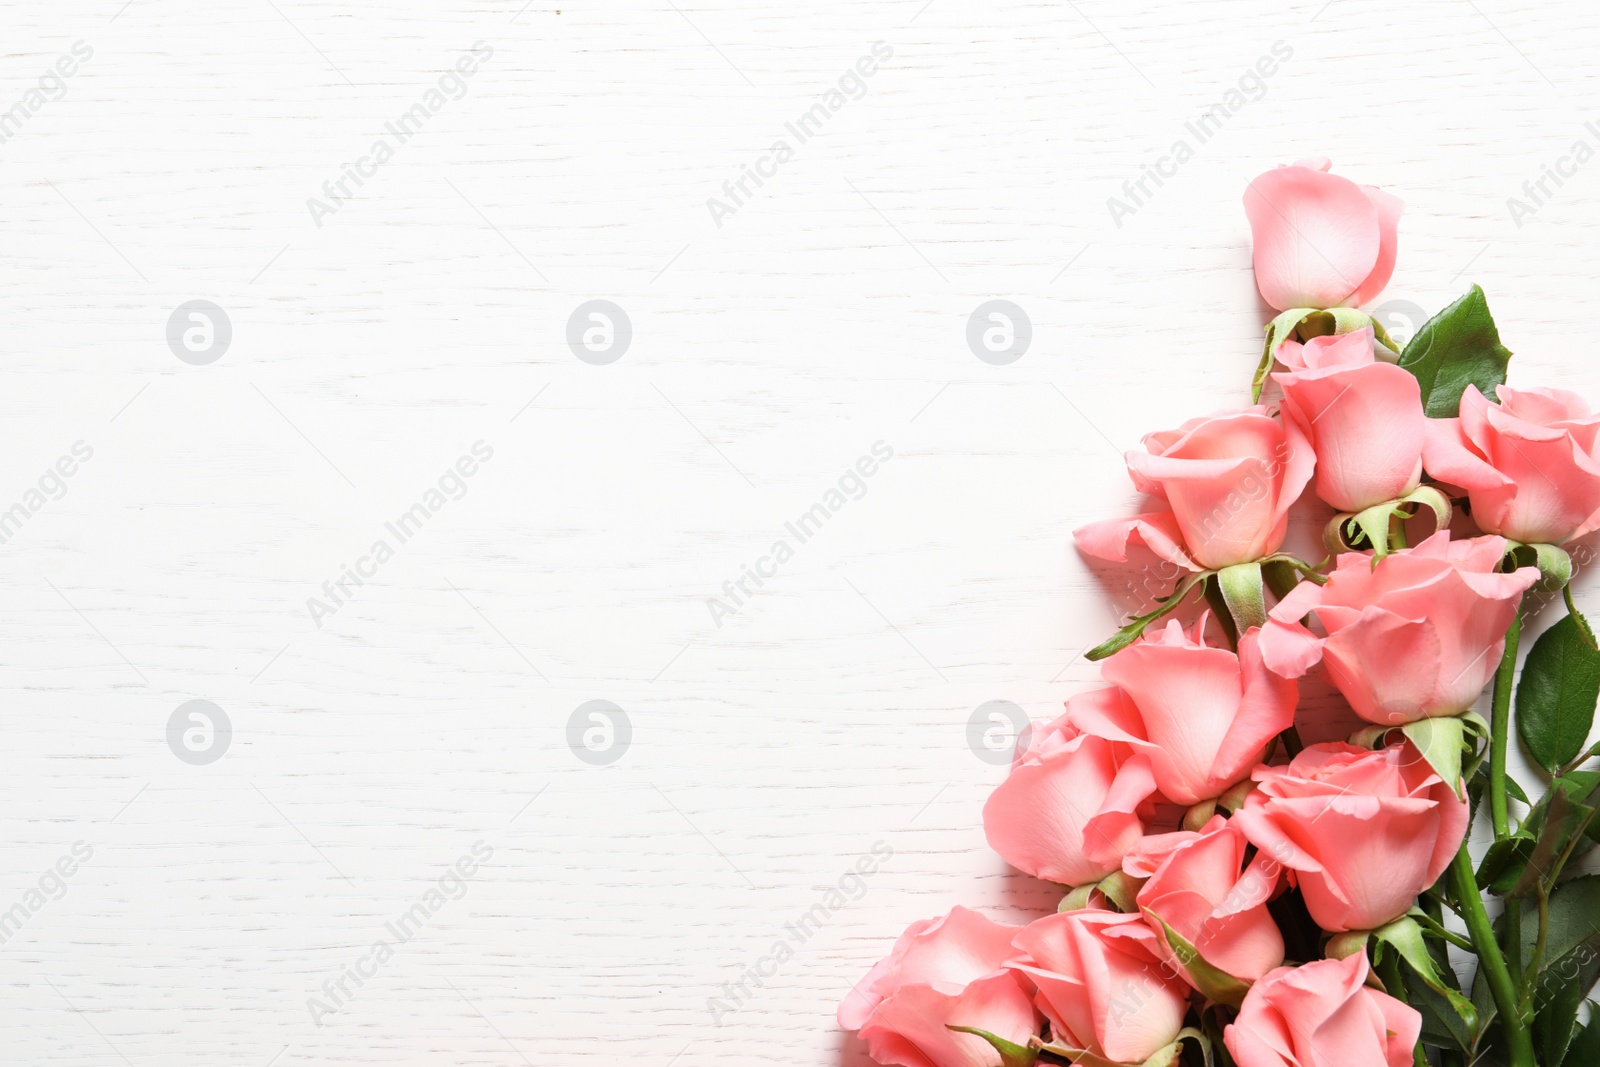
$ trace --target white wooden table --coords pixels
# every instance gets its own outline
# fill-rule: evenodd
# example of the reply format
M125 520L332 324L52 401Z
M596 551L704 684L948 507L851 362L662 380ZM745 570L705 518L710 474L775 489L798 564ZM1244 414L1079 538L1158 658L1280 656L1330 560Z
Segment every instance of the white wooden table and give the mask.
M1069 545L1072 528L1134 505L1119 455L1148 431L1243 401L1261 333L1240 194L1260 169L1312 153L1406 198L1399 268L1384 301L1434 311L1480 280L1515 352L1514 379L1600 393L1593 294L1600 267L1600 163L1582 168L1518 226L1506 203L1581 138L1598 147L1600 14L1588 3L1511 0L1183 4L632 2L349 3L338 0L37 0L0 9L3 401L0 500L4 707L0 1018L7 1064L863 1065L861 1046L835 1031L833 1005L908 922L965 902L1020 922L1055 899L984 848L979 805L1004 771L968 747L973 709L1002 699L1041 719L1096 678L1078 652L1107 634L1121 606ZM994 298L1021 306L1033 331L1021 358L981 360L967 344L968 316ZM1182 138L1195 154L1116 223L1106 205ZM596 351L568 345L568 318L593 299L622 308L632 337L582 317ZM192 699L222 709L232 733L185 733ZM1201 144L1186 126L1221 101L1226 113Z

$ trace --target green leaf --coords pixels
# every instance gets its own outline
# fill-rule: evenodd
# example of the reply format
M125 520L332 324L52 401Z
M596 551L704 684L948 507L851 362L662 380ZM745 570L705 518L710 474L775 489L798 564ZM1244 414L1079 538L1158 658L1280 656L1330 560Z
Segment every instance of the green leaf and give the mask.
M1196 585L1205 579L1212 572L1204 572L1189 577L1169 596L1161 601L1159 607L1144 615L1134 617L1110 638L1084 655L1089 661L1097 661L1108 657L1131 644L1142 635L1147 626L1178 607Z
M1424 1043L1440 1047L1454 1047L1465 1052L1473 1050L1478 1038L1476 1031L1477 1011L1468 1001L1469 1012L1464 1016L1457 1010L1453 1001L1435 990L1412 967L1403 967L1401 976L1406 991L1402 999L1418 1010L1422 1017L1421 1039ZM1448 951L1443 941L1434 941L1428 947L1438 977L1459 997L1461 984L1450 964ZM1427 912L1413 911L1413 915L1426 917ZM1429 918L1430 923L1438 919Z
M1580 986L1575 982L1555 982L1549 984L1544 996L1536 1002L1532 1030L1532 1036L1541 1063L1560 1064L1577 1029L1577 1013L1589 988Z
M991 1044L1000 1055L1003 1067L1032 1067L1039 1055L1038 1050L1011 1042L989 1032L974 1027L960 1026L947 1024L947 1029L980 1037Z
M1573 617L1579 627L1586 642L1590 648L1600 649L1600 642L1597 642L1596 637L1586 618L1578 610L1574 602L1570 582L1568 582L1562 589L1563 596L1569 615Z
M1192 985L1207 998L1215 1002L1237 1007L1242 1003L1250 984L1217 968L1206 961L1195 946L1182 937L1149 909L1145 907L1144 913L1160 923L1170 947L1185 970Z
M1449 1001L1426 984L1414 970L1406 967L1402 976L1406 987L1404 996L1396 995L1418 1010L1422 1017L1421 1038L1426 1044L1443 1047L1453 1047L1467 1053L1473 1048L1475 1035Z
M1600 875L1587 875L1562 883L1550 894L1547 943L1533 990L1533 1002L1537 1006L1558 995L1557 986L1570 982L1585 990L1591 989L1600 975ZM1474 980L1472 999L1479 1012L1481 1024L1487 1028L1495 1015L1495 1006L1481 970ZM1539 925L1531 919L1531 910L1524 906L1521 952L1524 969L1530 963ZM1503 921L1496 921L1497 934L1503 937Z
M1544 806L1535 830L1535 841L1521 876L1512 887L1503 894L1508 897L1522 897L1535 892L1542 885L1553 883L1560 874L1560 866L1567 855L1568 846L1576 835L1583 833L1595 814L1592 795L1585 794L1580 797L1578 787L1558 779L1547 795L1548 804Z
M1422 927L1408 915L1374 930L1374 936L1382 943L1392 947L1433 992L1445 998L1475 1040L1477 1031L1477 1011L1471 1002L1442 978L1424 939Z
M1505 784L1508 795L1516 799L1525 805L1531 806L1531 802L1523 788L1516 780L1508 775L1505 779Z
M1560 1038L1560 1020L1567 1011L1576 1012L1577 1001L1593 987L1600 974L1600 877L1587 876L1559 885L1550 898L1549 933L1544 961L1533 989L1533 1002L1537 1016L1548 1012L1551 1017L1549 1028L1553 1037ZM1530 951L1537 924L1524 920L1524 944ZM1559 1062L1556 1057L1547 1057L1545 1062Z
M1508 838L1496 841L1487 849L1476 873L1476 883L1480 889L1487 889L1503 897L1519 881L1532 854L1535 839L1531 834L1520 832Z
M1566 851L1572 836L1587 827L1592 835L1600 829L1593 819L1594 805L1599 801L1600 773L1575 771L1553 780L1551 787L1530 810L1517 832L1507 839L1492 843L1477 871L1478 885L1504 897L1521 896L1534 891L1541 881L1548 881L1551 862ZM1532 874L1526 873L1532 863Z
M1569 614L1543 633L1535 643L1526 660L1516 695L1517 730L1526 749L1536 762L1552 773L1575 758L1585 748L1600 694L1600 652L1594 649L1576 618Z
M1481 287L1474 285L1471 291L1426 322L1406 345L1398 364L1412 373L1419 381L1426 414L1433 418L1458 416L1461 396L1468 384L1475 385L1492 400L1495 387L1505 382L1507 365L1512 354L1502 343Z
M1425 718L1402 726L1401 730L1446 783L1461 796L1461 766L1467 725L1460 716Z
M1591 1015L1588 1024L1575 1035L1562 1062L1562 1067L1591 1067L1600 1062L1600 1006L1590 1002Z

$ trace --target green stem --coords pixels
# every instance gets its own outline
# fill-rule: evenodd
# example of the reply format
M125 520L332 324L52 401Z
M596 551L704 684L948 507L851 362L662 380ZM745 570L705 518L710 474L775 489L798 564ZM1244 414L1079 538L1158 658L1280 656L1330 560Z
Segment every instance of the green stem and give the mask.
M1523 974L1523 962L1521 957L1522 925L1522 902L1520 898L1507 898L1504 902L1503 920L1504 938L1506 946L1515 946L1515 951L1510 952L1507 962L1507 968L1513 985L1521 989Z
M1537 887L1538 922L1536 941L1528 962L1526 980L1522 981L1522 1004L1525 1010L1531 1010L1533 993L1546 950L1549 924L1549 906L1548 893L1542 883ZM1514 902L1507 901L1508 906Z
M1425 930L1437 938L1455 946L1465 951L1472 951L1472 943L1468 940L1450 930L1443 925L1439 918L1431 915L1426 915L1417 919L1419 923Z
M1391 551L1398 549L1404 549L1408 547L1405 528L1406 516L1397 509L1391 516L1389 522L1389 547Z
M1492 709L1489 794L1491 815L1496 841L1505 840L1510 836L1506 786L1506 761L1509 737L1510 703L1521 629L1520 616L1514 616L1505 636L1505 649L1495 678Z
M1508 1067L1537 1067L1530 1032L1519 1011L1519 998L1476 885L1473 863L1464 841L1451 865L1450 874L1455 895L1480 962L1480 967L1502 1022L1508 1054ZM1520 955L1520 942L1513 942L1516 952Z

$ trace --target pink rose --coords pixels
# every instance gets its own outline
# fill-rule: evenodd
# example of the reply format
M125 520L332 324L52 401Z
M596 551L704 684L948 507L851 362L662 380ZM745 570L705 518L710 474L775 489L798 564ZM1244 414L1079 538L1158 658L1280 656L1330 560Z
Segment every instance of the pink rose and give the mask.
M1389 281L1395 266L1398 222L1404 205L1396 196L1328 173L1332 163L1325 158L1312 158L1268 171L1251 182L1244 195L1244 205L1253 236L1255 277L1262 297L1277 310L1357 306L1372 301Z
M1143 439L1148 453L1130 452L1125 455L1131 478L1139 490L1165 499L1171 510L1092 524L1074 533L1080 549L1095 557L1124 562L1129 539L1136 540L1171 562L1191 570L1217 569L1267 556L1281 547L1287 527L1287 512L1310 478L1315 457L1308 448L1293 449L1282 426L1262 405L1188 421L1178 429L1151 434Z
M1497 669L1504 647L1504 635L1517 609L1522 593L1540 578L1536 568L1520 568L1508 574L1494 573L1507 548L1503 538L1490 536L1451 542L1448 531L1439 531L1414 548L1391 553L1374 564L1367 553L1342 553L1326 585L1301 582L1272 610L1260 643L1267 667L1288 677L1299 677L1321 656L1330 678L1362 719L1380 726L1397 726L1428 717L1456 716L1471 707ZM1296 621L1314 611L1328 635L1319 640Z
M1188 634L1176 620L1146 631L1143 638L1107 659L1101 666L1102 677L1126 693L1130 701L1106 701L1069 708L1068 719L1083 732L1126 744L1149 758L1160 793L1175 804L1191 805L1216 797L1245 778L1267 754L1277 735L1294 723L1297 683L1265 669L1259 649L1259 630L1250 630L1239 641L1239 653L1207 646L1202 633L1208 617L1203 615Z
M1126 714L1127 696L1114 688L1074 695L1066 704L1067 713L1041 729L1030 726L1019 735L1010 774L987 800L983 814L987 843L1010 864L1033 876L1073 887L1095 883L1120 867L1123 856L1144 834L1140 810L1156 789L1149 761L1124 743L1085 734L1072 724L1074 714L1101 708L1113 716Z
M1260 786L1231 820L1251 843L1291 871L1312 917L1325 931L1371 930L1405 915L1421 892L1433 884L1457 852L1468 826L1468 805L1444 782L1410 742L1372 752L1340 742L1308 746L1285 767L1260 767L1253 776Z
M1044 917L1021 929L1012 942L1025 956L1011 965L1032 980L1038 991L1036 1005L1051 1022L1052 1043L1086 1051L1116 1063L1138 1064L1176 1040L1188 1007L1189 987L1170 969L1162 966L1154 950L1154 936L1138 916L1095 910L1077 910Z
M999 1067L1002 1058L983 1037L948 1030L946 1025L971 1026L1023 1046L1038 1032L1038 1017L1030 1002L1031 985L1003 965L1016 954L1010 941L1020 928L996 923L966 908L956 907L946 917L913 923L898 940L889 956L877 964L840 1005L837 1016L841 1028L858 1031L875 1061L903 1067Z
M1423 458L1430 475L1468 490L1473 520L1481 529L1524 543L1561 545L1600 527L1600 419L1579 396L1557 389L1514 390L1502 385L1497 388L1498 404L1490 403L1476 387L1469 385L1461 398L1459 419L1429 419Z
M1281 866L1264 852L1257 852L1248 868L1244 867L1247 839L1227 819L1215 815L1199 833L1181 832L1149 836L1123 862L1124 873L1147 880L1137 895L1137 903L1195 947L1207 963L1237 978L1253 982L1284 962L1284 939L1266 907L1280 883ZM1170 969L1182 970L1158 922L1149 919L1159 953Z
M1290 339L1279 347L1277 357L1289 370L1272 376L1284 389L1282 409L1291 448L1312 450L1316 458L1316 492L1325 502L1341 512L1355 512L1406 495L1419 486L1427 421L1416 376L1396 365L1375 360L1374 333L1370 327L1350 334L1316 337L1303 345Z
M1239 1067L1410 1067L1422 1020L1418 1011L1391 996L1365 986L1369 968L1363 952L1339 960L1327 959L1275 970L1253 986L1245 998L1236 1021L1226 1028L1223 1041Z

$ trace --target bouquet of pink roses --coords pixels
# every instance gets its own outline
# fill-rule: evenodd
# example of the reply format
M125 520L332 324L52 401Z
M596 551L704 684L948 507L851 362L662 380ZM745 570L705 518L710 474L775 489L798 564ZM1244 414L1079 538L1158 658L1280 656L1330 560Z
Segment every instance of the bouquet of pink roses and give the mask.
M1600 417L1567 391L1506 387L1508 358L1480 287L1434 316L1401 347L1361 307L1383 290L1395 266L1400 200L1330 173L1327 160L1309 160L1263 173L1245 191L1259 292L1276 309L1251 395L1257 403L1270 374L1282 400L1202 417L1148 437L1126 466L1153 509L1076 531L1081 552L1178 576L1170 593L1089 654L1108 686L1070 698L1060 718L1022 731L1010 771L982 812L989 845L1019 870L1065 887L1057 913L1015 928L962 908L911 926L838 1008L880 1063L916 1067L1225 1064L1241 1067L1600 1066L1600 1011L1585 1001L1600 972L1600 876L1579 874L1574 861L1600 839L1600 745L1589 747L1600 677L1596 638L1571 601L1572 542L1600 527ZM1364 724L1345 741L1304 745L1295 727L1301 680L1317 667ZM1312 564L1284 550L1289 514L1308 489L1335 513L1323 532L1327 558ZM1516 678L1522 619L1561 591L1567 613L1534 642ZM1517 736L1543 781L1522 786L1506 773L1514 705ZM1476 862L1464 841L1475 817L1492 827L1493 841ZM1489 718L1472 709L1492 682Z

